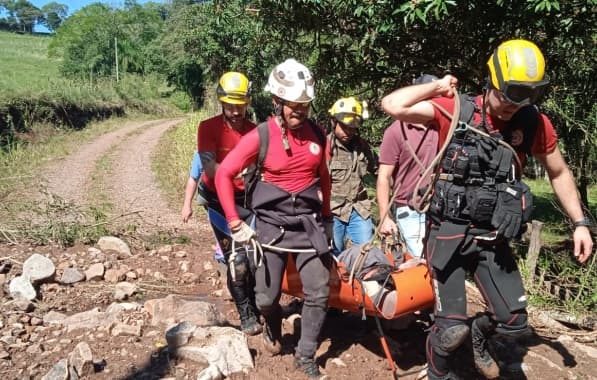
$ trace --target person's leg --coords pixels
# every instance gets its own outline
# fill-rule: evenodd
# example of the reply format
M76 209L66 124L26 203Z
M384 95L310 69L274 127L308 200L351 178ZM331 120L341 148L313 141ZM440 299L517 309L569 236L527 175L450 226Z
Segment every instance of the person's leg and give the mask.
M357 211L353 209L347 227L347 234L351 240L355 244L362 244L368 242L372 239L373 235L373 225L371 217L364 219Z
M469 335L469 329L467 324L465 284L465 258L456 253L441 272L431 267L434 293L435 297L435 306L434 310L435 320L427 338L426 351L428 366L427 372L430 379L450 379L456 377L450 370L449 360L451 353L459 347ZM435 252L437 229L431 231L428 243L428 249L432 254L442 254L442 252Z
M406 245L408 252L414 257L421 258L424 246L423 241L426 231L425 214L421 214L407 206L406 206L396 208L396 223L400 233Z
M480 260L474 274L475 281L488 306L489 314L483 314L473 321L471 328L472 343L475 365L479 371L487 378L491 379L499 377L499 366L488 350L488 341L493 335L498 334L508 337L516 338L527 333L527 326L526 297L521 276L508 244L504 243L497 246L492 246L480 252Z
M335 216L334 217L333 234L333 238L334 254L337 255L344 250L344 240L346 236L346 232L347 224Z
M278 354L281 350L281 329L282 319L281 308L279 304L281 293L281 284L287 260L287 254L270 252L266 250L263 254L263 264L256 269L255 276L255 299L257 307L264 317L266 322L263 333L265 349L273 354Z
M315 377L320 375L319 370L314 357L317 347L320 332L325 319L329 294L329 273L331 265L331 256L327 255L319 256L314 253L301 253L296 256L296 263L301 279L303 286L303 291L305 299L302 311L301 326L301 336L299 340L296 352L296 366L304 371L308 376Z

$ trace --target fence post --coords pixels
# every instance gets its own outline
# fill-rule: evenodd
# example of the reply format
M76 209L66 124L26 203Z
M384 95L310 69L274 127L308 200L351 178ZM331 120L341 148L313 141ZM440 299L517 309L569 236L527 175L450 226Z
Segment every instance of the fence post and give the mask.
M542 230L543 222L533 220L531 224L531 229L529 246L526 261L526 266L528 270L528 276L527 283L532 284L535 274L537 262L541 247L540 231Z

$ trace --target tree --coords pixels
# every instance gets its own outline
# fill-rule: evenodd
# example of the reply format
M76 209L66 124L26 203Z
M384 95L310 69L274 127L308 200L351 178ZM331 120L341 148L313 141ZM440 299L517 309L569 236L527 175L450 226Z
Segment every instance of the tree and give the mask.
M54 2L49 3L44 5L41 9L44 16L44 23L47 28L51 31L56 31L66 18L68 14L68 6Z
M133 2L127 2L127 9L113 9L101 3L92 4L81 9L65 20L61 27L57 31L49 47L50 54L63 57L61 70L66 76L92 77L107 77L115 74L115 49L118 48L119 70L132 73L146 73L145 68L150 59L147 55L149 51L148 47L157 36L161 34L162 22L155 3L147 3L143 7ZM116 40L119 46L114 46Z
M160 51L165 63L163 68L170 79L178 78L172 83L187 93L194 92L199 83L189 77L181 78L179 73L188 73L184 69L191 62L201 69L201 79L209 83L214 83L226 71L239 71L245 73L253 83L255 91L253 106L259 118L264 118L270 112L271 102L265 102L262 92L257 91L263 88L265 80L275 61L275 44L269 36L262 33L261 23L257 16L246 9L246 1L232 0L234 1L206 2L187 4L179 1L171 10L171 17L166 21L165 32L160 45ZM194 102L201 101L197 97ZM206 87L203 82L201 88Z

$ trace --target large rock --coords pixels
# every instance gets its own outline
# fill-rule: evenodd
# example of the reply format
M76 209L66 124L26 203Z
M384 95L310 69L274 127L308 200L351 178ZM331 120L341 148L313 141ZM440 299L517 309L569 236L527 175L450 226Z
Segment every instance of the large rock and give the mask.
M74 368L79 376L88 376L94 373L93 357L91 349L86 342L81 342L76 345L74 350L70 353L68 358L70 363Z
M85 276L88 282L89 281L102 280L104 276L105 268L103 264L101 263L95 263L90 266L85 272Z
M31 301L38 297L35 289L29 280L28 276L18 276L11 280L9 287L9 292L12 298L16 299L19 298L23 298Z
M64 270L60 280L61 283L64 284L68 285L69 284L73 284L85 280L85 275L78 270L74 268L66 268Z
M118 257L122 259L127 258L132 256L129 246L122 240L116 237L108 236L100 238L97 244L100 249L104 251L110 250L115 251L118 255Z
M188 321L194 323L195 325L204 327L209 326L221 326L225 324L226 320L223 314L211 303L200 301L189 301L173 295L168 295L167 297L160 299L147 300L144 305L144 310L148 312L151 317L151 325L157 325L161 323L171 325L183 321Z
M137 288L135 284L127 282L121 282L117 284L116 285L114 291L114 296L113 294L115 300L120 301L125 300L132 296L137 290Z
M194 331L193 336L188 344L176 348L171 354L177 357L192 360L201 363L208 362L210 366L216 366L226 378L233 373L242 372L246 372L254 367L252 356L249 349L246 335L235 328L227 327L211 327L203 328L199 327Z
M79 329L93 329L99 327L108 327L118 321L118 314L113 314L105 312L101 312L98 307L90 310L69 316L64 319L62 323L66 328L68 332Z
M55 364L52 369L41 378L41 380L69 380L69 372L68 363L67 359L62 359Z
M22 276L29 278L30 282L34 285L45 281L49 281L53 279L56 271L56 268L53 262L48 258L37 253L34 253L24 262Z

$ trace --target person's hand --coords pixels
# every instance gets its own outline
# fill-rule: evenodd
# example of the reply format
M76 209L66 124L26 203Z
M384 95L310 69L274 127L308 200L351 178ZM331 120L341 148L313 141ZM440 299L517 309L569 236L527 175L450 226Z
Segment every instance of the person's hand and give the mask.
M447 74L442 78L436 81L431 82L436 85L437 95L441 96L452 97L455 95L455 90L458 84L458 79L450 74Z
M190 205L184 205L181 211L181 215L183 223L187 223L193 213L192 206Z
M522 198L523 192L521 187L516 185L500 184L497 188L497 198L495 210L491 221L492 226L496 228L498 232L508 239L518 236L521 230L522 216Z
M390 217L386 216L380 227L380 228L379 232L383 235L385 236L389 236L398 234L398 229L396 223L392 221Z
M249 242L252 238L256 236L255 231L243 221L237 221L241 223L236 223L229 225L231 232L231 236L233 240L239 243L243 244Z
M592 240L589 228L586 226L580 226L576 227L573 235L574 246L574 250L573 252L576 259L581 263L586 262L592 253L593 245L593 240Z

